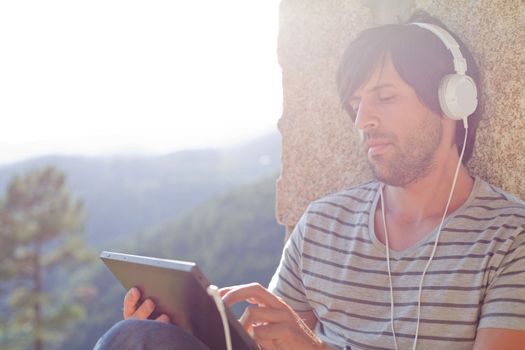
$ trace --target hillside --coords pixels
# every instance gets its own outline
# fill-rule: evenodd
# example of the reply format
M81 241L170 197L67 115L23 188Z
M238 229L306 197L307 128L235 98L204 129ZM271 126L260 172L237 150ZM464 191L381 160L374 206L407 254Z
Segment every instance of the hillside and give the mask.
M97 248L102 248L115 239L173 219L215 195L220 194L235 186L278 173L280 165L280 136L276 133L227 149L218 149L182 151L162 156L125 156L103 157L53 156L41 157L0 167L0 189L3 191L8 181L16 174L20 174L34 168L52 165L65 173L74 195L84 201L88 215L85 230L88 243Z

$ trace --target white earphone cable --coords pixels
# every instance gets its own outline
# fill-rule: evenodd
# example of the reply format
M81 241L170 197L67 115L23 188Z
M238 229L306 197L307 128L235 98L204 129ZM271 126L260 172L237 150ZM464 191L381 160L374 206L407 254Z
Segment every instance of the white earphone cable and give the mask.
M422 287L426 273L433 259L437 249L442 227L444 223L448 209L452 199L454 191L465 150L468 132L468 127L467 120L465 117L463 121L465 133L462 149L456 168L447 202L437 233L432 252L423 271L419 284L417 318L416 330L412 350L416 350L419 331L421 308ZM392 282L390 264L389 243L385 217L385 213L383 193L383 186L381 186L380 191L381 207L382 213L383 227L385 235L385 245L387 261L387 267L390 287L391 307L391 326L396 350L398 350L397 342L394 325L394 301L393 286Z
M381 186L381 194L380 192L381 206L382 210L381 211L382 215L383 227L385 235L387 266L388 274L390 290L390 297L391 311L390 315L391 321L391 328L394 340L395 350L398 350L397 340L394 325L394 302L393 287L391 274L389 248L389 243L387 231L386 227L385 212L384 207L383 186Z
M227 318L224 304L217 287L213 285L208 285L207 292L214 300L220 316L223 326L226 345L226 350L232 350L231 336L229 326L228 320Z

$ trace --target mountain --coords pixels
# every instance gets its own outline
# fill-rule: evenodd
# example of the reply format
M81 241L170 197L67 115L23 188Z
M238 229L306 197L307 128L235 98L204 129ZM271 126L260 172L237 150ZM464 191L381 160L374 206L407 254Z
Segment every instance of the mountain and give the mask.
M84 201L88 215L85 230L88 244L101 249L114 240L173 219L217 194L223 193L234 186L256 180L262 177L276 174L280 167L280 136L275 133L238 146L226 149L211 149L182 151L162 156L126 156L104 157L54 156L40 157L0 167L0 189L4 189L12 177L34 168L52 165L65 173L74 196Z

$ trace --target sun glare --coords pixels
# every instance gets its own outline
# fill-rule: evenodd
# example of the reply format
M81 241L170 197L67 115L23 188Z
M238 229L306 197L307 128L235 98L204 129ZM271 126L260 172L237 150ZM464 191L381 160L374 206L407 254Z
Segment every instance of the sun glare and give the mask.
M48 1L13 1L0 3L0 113L3 123L0 133L0 162L9 162L28 157L50 153L89 154L170 152L178 149L229 145L274 130L281 113L281 78L277 58L278 1L241 0L209 1L134 1L94 0L85 2L52 0Z

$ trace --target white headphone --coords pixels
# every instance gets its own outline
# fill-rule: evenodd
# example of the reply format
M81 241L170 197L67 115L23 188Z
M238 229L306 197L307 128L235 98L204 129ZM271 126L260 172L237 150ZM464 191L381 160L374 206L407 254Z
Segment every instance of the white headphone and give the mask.
M449 74L443 77L440 84L438 92L440 105L443 112L447 117L453 120L464 120L476 110L478 102L477 97L477 89L474 80L469 76L464 73L467 71L467 63L460 50L459 45L452 35L439 26L427 23L411 23L411 25L415 25L428 30L436 35L453 55L453 61L455 74Z

